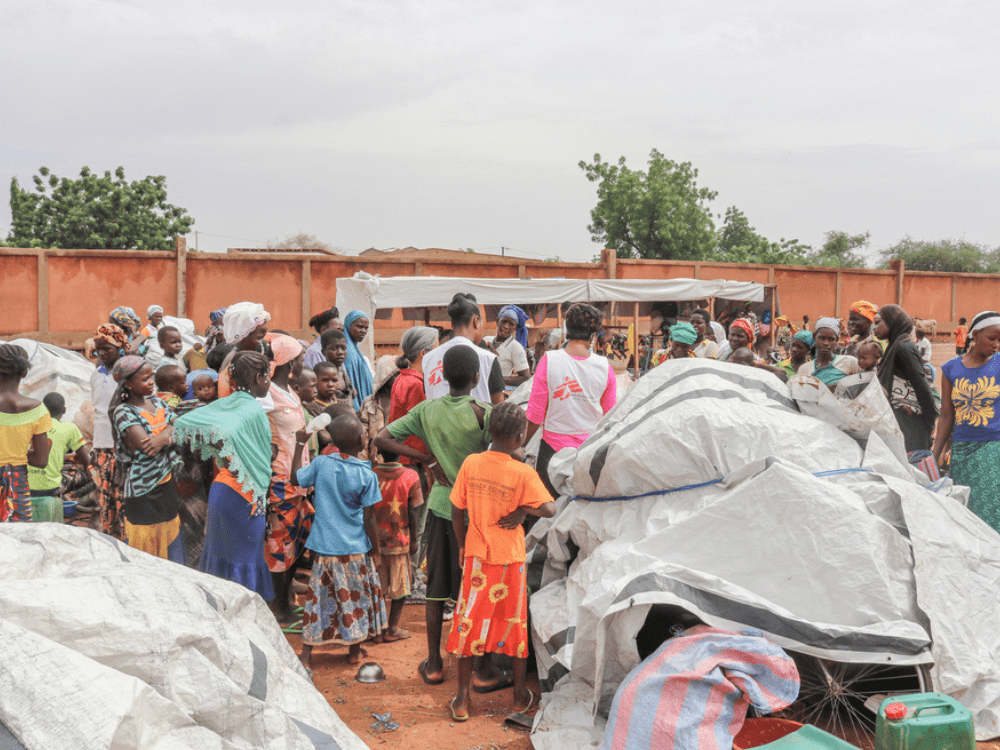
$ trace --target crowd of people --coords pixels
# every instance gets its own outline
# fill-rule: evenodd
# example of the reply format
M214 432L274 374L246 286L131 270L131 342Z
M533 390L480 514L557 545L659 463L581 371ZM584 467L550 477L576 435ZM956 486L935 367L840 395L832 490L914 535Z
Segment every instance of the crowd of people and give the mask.
M72 423L64 423L65 401L57 392L37 401L19 393L30 362L21 346L0 344L0 521L48 520L45 502L58 492L64 464L90 466L98 491L92 527L137 549L230 580L262 595L287 632L301 632L306 669L316 645L346 645L350 662L359 663L369 642L391 643L411 636L401 625L404 601L423 593L428 653L418 668L423 681L438 685L446 679L441 643L446 621L452 621L445 648L459 657L458 690L450 709L455 722L468 719L472 693L512 686L514 708L525 712L538 701L525 684L528 643L524 529L534 518L554 515L556 493L546 469L558 450L582 444L618 396L613 362L599 353L603 312L584 302L567 307L563 329L533 350L528 344L529 316L515 304L502 307L487 338L482 309L472 295L456 294L449 305L450 330L414 325L401 337L398 355L369 360L361 347L373 328L368 314L331 308L310 319L317 338L306 342L275 328L263 305L242 301L211 313L203 343L186 349L180 329L164 324L162 307L150 305L145 326L131 308L117 307L93 333L90 440ZM763 369L779 379L813 375L839 398L854 399L871 386L883 389L911 454L928 450L938 465L950 464L954 481L972 488L970 508L1000 532L1000 357L1000 314L985 311L957 329L956 357L942 367L941 394L936 394L929 342L901 306L855 302L846 323L827 316L798 328L783 316L774 320L777 347L766 347L761 324L752 313L735 316L726 328L703 308L663 323L665 346L647 357L652 368L672 359L710 358ZM541 429L534 470L523 463L526 446ZM505 398L530 379L526 410ZM500 669L489 656L500 652L510 657L512 670Z

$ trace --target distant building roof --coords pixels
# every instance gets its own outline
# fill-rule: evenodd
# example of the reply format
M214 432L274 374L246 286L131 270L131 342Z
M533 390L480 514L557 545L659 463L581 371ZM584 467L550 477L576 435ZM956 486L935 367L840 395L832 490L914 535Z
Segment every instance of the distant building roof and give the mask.
M420 249L411 247L382 250L370 248L361 252L360 257L385 256L398 257L403 256L416 259L429 260L460 257L465 258L473 258L478 255L483 256L500 257L501 253L471 252L467 250L456 250L441 248L428 248ZM507 257L519 257L506 253L502 253Z

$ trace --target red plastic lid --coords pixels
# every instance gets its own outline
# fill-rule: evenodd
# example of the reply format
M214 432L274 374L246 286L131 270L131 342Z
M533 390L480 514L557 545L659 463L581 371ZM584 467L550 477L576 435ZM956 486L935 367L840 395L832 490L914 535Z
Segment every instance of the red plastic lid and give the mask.
M886 718L892 720L896 720L905 718L907 711L905 704L898 702L887 704L884 711Z

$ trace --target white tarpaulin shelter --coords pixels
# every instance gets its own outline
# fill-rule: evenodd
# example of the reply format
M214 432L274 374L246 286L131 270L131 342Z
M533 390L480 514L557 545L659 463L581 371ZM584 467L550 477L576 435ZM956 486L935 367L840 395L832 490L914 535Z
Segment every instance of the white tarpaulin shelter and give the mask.
M368 746L349 730L310 681L262 598L242 586L138 551L97 532L59 524L0 524L0 747L22 750L231 750L262 747L271 750L362 750Z
M1000 535L963 506L968 490L946 482L934 485L899 458L881 418L889 406L880 389L881 405L864 403L872 429L859 438L863 412L833 424L820 417L829 409L814 402L804 414L794 394L819 386L815 379L793 379L792 388L759 369L701 359L668 361L639 380L579 449L563 449L551 460L550 475L562 496L556 517L539 521L528 538L529 560L541 587L531 596L532 631L541 679L555 688L544 697L532 738L538 750L592 747L600 738L610 701L624 676L640 662L636 638L654 607L678 608L711 625L728 629L757 628L788 651L837 663L911 669L932 663L933 688L958 699L972 710L979 739L1000 736Z
M587 280L548 278L543 279L436 277L378 277L359 271L351 278L337 278L337 305L342 314L357 309L372 317L379 308L446 307L455 294L461 292L473 294L480 305L541 304L556 302L643 302L699 300L715 297L728 300L764 302L765 285L759 283L681 278L657 280ZM372 336L362 342L369 357L374 357Z

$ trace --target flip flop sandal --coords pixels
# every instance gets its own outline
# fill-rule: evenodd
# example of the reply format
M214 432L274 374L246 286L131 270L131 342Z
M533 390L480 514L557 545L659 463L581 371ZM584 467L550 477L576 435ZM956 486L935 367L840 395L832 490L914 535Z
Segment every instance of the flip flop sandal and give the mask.
M424 682L429 685L437 685L441 684L445 681L443 676L435 680L428 677L425 671L428 663L428 659L424 659L417 668Z
M501 668L496 682L490 685L481 686L473 685L472 690L477 693L486 694L508 688L513 686L513 674L511 670Z
M457 698L453 698L449 704L452 720L456 722L467 722L470 716L468 712L464 714L458 714L454 707L454 703Z
M303 631L303 620L300 618L295 621L287 626L282 627L282 632L286 634L301 634Z

